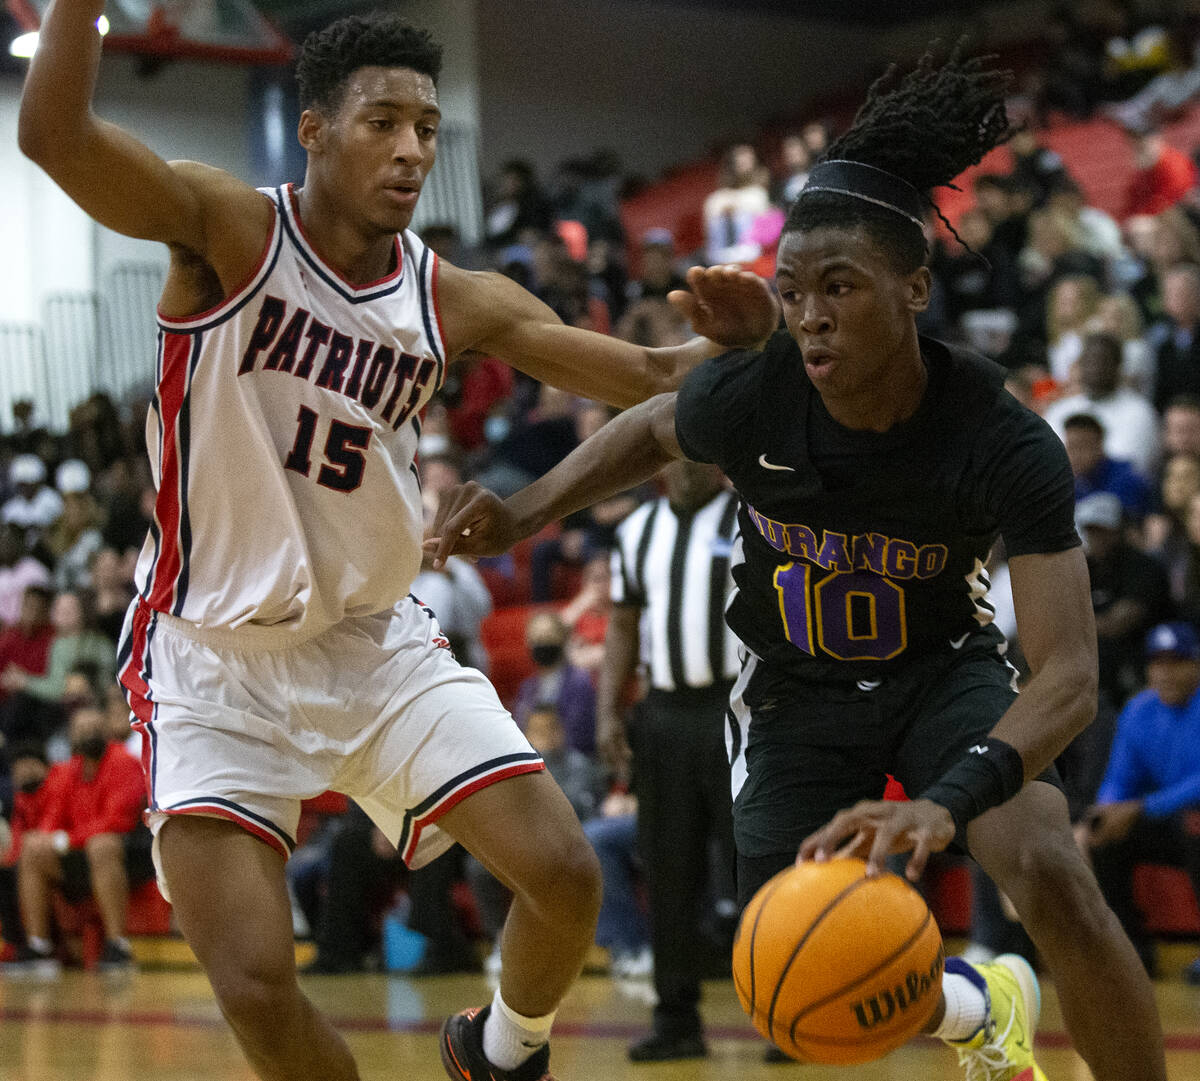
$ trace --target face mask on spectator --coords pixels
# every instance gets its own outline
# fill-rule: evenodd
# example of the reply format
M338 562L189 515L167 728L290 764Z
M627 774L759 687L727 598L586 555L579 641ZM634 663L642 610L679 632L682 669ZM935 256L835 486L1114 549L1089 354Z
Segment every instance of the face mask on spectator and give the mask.
M550 667L555 665L563 658L564 646L554 643L537 643L530 648L530 655L537 666Z

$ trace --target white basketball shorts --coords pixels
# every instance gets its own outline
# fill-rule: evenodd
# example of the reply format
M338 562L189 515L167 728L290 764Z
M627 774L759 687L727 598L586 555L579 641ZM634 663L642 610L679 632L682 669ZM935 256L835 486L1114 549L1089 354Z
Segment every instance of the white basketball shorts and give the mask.
M251 646L240 632L205 630L134 601L127 615L120 653L120 678L140 733L149 800L147 820L155 835L155 861L164 890L157 840L162 824L174 815L193 814L230 819L286 856L292 852L302 801L332 789L355 799L414 869L448 850L454 841L435 826L439 818L468 795L496 781L545 768L484 675L455 661L431 611L410 595L389 612L348 619L300 643L255 628Z

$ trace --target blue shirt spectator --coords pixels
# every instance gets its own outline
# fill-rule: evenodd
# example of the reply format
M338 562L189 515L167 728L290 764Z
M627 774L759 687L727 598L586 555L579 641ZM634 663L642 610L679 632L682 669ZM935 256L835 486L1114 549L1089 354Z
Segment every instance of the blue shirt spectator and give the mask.
M1143 814L1150 818L1164 818L1200 802L1200 689L1194 689L1181 701L1156 686L1152 677L1152 686L1131 699L1120 715L1106 773L1096 800L1101 805L1141 799ZM1179 678L1196 680L1191 666L1200 664L1200 639L1189 623L1170 623L1157 626L1148 637L1147 660L1172 658L1185 663Z

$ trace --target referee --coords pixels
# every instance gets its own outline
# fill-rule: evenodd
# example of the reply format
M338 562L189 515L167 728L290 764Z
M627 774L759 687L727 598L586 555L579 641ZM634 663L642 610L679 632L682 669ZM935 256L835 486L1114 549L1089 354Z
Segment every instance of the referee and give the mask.
M738 670L737 641L724 625L724 604L731 587L730 560L737 533L737 499L716 467L680 460L663 470L667 496L643 505L620 525L612 558L612 608L599 683L597 743L601 754L620 782L631 778L638 801L638 846L646 870L651 916L651 937L657 998L652 1031L628 1050L633 1062L703 1057L706 1053L698 1007L704 958L699 925L711 882L710 857L715 848L719 865L715 870L732 885L734 861L730 774L725 741L725 721L730 691ZM640 664L647 690L625 727L620 712L622 691Z

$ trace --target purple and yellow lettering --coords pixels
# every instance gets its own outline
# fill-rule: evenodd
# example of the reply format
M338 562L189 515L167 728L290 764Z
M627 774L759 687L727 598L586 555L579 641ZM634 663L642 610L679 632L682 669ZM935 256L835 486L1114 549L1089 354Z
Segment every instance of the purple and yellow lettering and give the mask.
M343 391L346 396L357 399L360 392L362 378L366 364L370 357L376 343L367 339L363 339L358 342L354 366Z
M887 537L877 533L854 535L852 543L854 570L868 570L877 575L884 575L885 557L887 545Z
M354 342L352 338L334 331L326 358L316 381L316 386L322 387L341 392L345 370L351 358Z
M748 513L757 530L766 542L777 551L784 551L784 543L776 528L777 524L751 507L748 507Z
M941 572L945 567L948 556L948 550L946 546L938 544L923 546L918 550L916 576L921 579L932 578Z
M319 322L314 318L307 329L306 336L309 340L309 344L294 374L299 378L307 380L311 374L317 350L328 342L333 328Z
M430 359L426 359L421 364L416 376L412 391L403 408L393 424L393 430L398 430L417 406L426 387L437 366L436 362Z
M268 295L263 300L255 327L251 335L239 367L239 375L252 371L257 360L258 354L273 342L286 311L286 303L281 299Z
M852 570L852 564L847 546L847 535L831 531L824 531L821 546L813 560L817 565L824 569L840 572L848 572Z
M384 386L395 362L394 350L386 346L380 346L376 351L371 363L359 400L366 408L373 408L378 402L382 394Z
M818 548L817 540L814 531L810 528L801 524L790 524L782 528L784 532L786 549L789 554L811 561L815 561Z
M917 550L916 546L910 542L899 539L892 539L888 542L884 573L888 578L904 579L913 577L915 573Z
M415 375L419 361L418 357L402 353L396 366L396 372L393 390L381 415L383 420L389 421L396 407L402 392L406 387L408 383Z
M293 316L263 364L265 369L290 372L294 366L302 334L310 315L306 309L299 309Z

